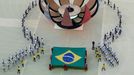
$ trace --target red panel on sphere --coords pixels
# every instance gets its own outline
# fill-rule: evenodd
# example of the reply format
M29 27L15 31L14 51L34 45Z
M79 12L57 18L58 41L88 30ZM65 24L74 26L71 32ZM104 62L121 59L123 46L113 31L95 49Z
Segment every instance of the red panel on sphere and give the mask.
M88 8L91 8L94 4L96 0L89 0L86 5Z
M85 11L83 19L81 24L86 23L89 19L90 21L91 15L91 14L88 7L87 6L86 4L85 6Z
M61 24L64 26L73 26L72 21L70 18L70 16L67 8L66 7L63 17Z

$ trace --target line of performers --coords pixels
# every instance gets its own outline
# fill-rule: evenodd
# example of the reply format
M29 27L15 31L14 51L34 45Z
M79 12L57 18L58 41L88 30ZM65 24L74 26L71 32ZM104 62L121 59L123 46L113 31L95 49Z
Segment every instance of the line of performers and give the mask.
M36 62L38 58L39 60L40 58L41 53L43 56L44 52L44 39L42 38L40 38L34 34L32 34L32 32L28 29L29 28L25 26L25 19L31 10L33 8L37 6L37 1L35 0L36 1L32 1L32 2L25 11L24 15L23 13L22 21L22 25L21 23L22 27L22 31L25 39L30 42L30 43L29 47L24 48L26 49L21 49L17 52L14 52L16 53L11 55L7 58L9 59L3 59L1 65L2 63L2 68L4 72L5 72L16 66L17 66L17 74L20 74L21 70L21 67L25 67L24 66L26 63L26 58L31 57L32 57L33 61Z
M92 50L95 50L95 56L97 57L98 61L101 61L103 57L104 59L107 63L109 65L113 67L117 65L119 65L119 58L118 60L117 56L115 52L114 53L111 47L110 46L112 43L113 42L118 38L119 38L119 37L122 33L122 15L120 9L119 11L119 7L116 6L115 3L113 3L109 0L105 1L104 0L104 4L105 4L111 8L118 13L117 14L117 15L119 19L118 25L116 25L114 29L112 29L109 33L108 31L105 35L104 33L103 42L102 43L98 43L100 44L96 47L95 48L95 43L93 40L92 45ZM105 62L104 64L103 62L102 71L107 69L105 67Z
M119 65L119 58L118 60L117 56L115 52L114 53L111 47L110 46L112 43L113 42L118 38L119 38L120 35L121 37L122 31L122 15L120 9L119 11L119 7L116 6L114 2L113 4L110 0L107 0L107 2L104 1L104 5L105 4L111 8L115 11L117 12L118 20L119 18L118 25L116 25L114 29L113 29L109 32L105 34L104 35L103 40L103 44L97 47L100 49L100 50L105 60L109 65L113 67L117 65Z

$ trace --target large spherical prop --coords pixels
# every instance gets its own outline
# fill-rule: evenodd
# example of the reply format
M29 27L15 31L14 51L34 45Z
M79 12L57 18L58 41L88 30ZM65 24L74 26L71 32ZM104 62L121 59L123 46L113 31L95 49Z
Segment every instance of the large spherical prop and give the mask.
M97 13L99 5L98 0L90 0L86 3L85 4L85 0L74 0L73 4L72 2L71 4L69 0L59 0L59 4L61 5L56 4L58 3L53 0L43 0L45 1L39 0L39 5L40 9L42 12L42 13L46 15L45 13L48 13L47 16L49 15L49 16L53 22L59 26L60 27L66 29L73 29L77 28L81 26L88 21ZM47 6L44 6L45 5Z

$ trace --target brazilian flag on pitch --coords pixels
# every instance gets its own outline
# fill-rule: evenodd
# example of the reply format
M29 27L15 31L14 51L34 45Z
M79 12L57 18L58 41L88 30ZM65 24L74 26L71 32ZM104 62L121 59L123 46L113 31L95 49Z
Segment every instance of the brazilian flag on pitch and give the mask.
M52 54L52 58L51 62L52 66L57 67L63 67L65 64L69 67L80 68L84 68L85 66L85 62L86 48L75 48L61 47L53 47Z

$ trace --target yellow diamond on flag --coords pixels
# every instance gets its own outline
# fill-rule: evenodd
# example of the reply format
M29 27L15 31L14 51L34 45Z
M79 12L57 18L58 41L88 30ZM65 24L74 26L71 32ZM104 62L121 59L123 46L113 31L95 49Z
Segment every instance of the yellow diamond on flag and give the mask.
M81 57L73 52L69 50L64 53L60 55L56 56L55 57L60 61L66 64L71 64L76 62L81 59Z

